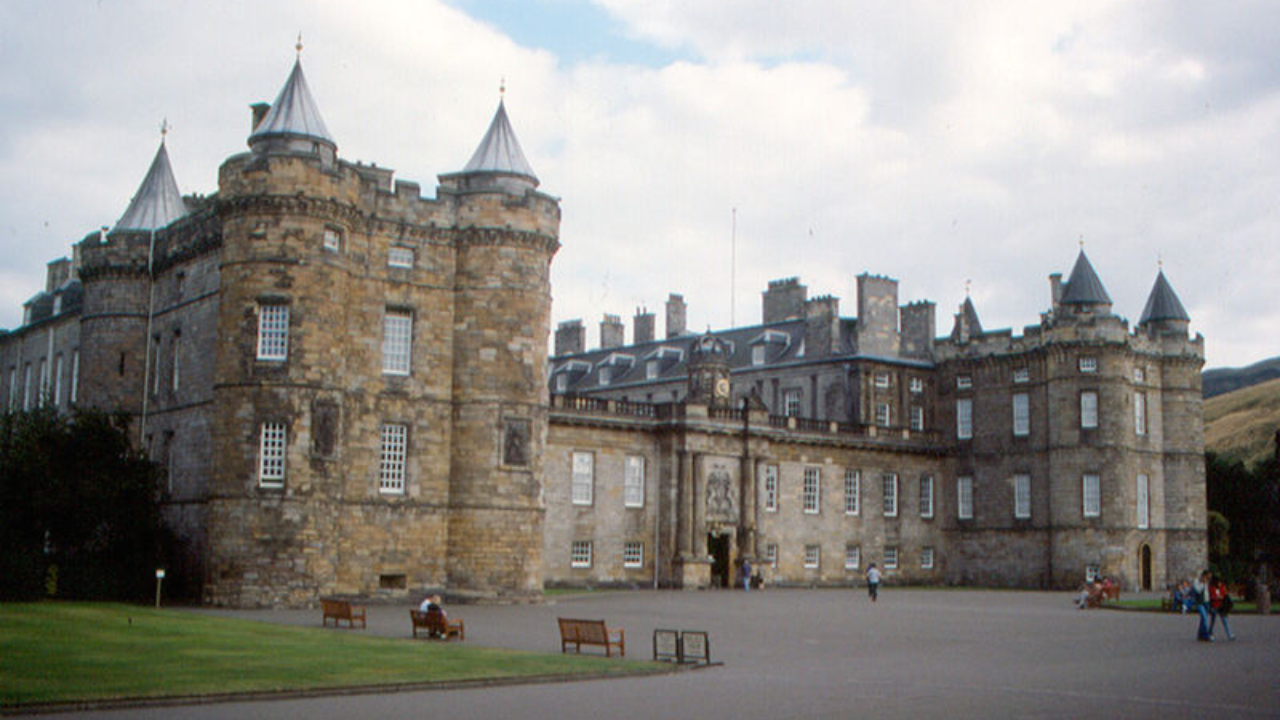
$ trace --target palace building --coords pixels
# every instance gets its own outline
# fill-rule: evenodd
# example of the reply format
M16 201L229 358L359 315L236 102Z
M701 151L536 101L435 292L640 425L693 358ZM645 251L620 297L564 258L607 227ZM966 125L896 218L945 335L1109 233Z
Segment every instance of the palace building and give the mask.
M798 278L769 283L759 325L695 334L687 332L683 299L671 294L661 339L652 313L637 313L631 345L618 316L605 315L600 349L586 349L581 320L559 325L550 359L550 264L559 247L559 200L542 192L502 104L465 167L439 176L433 198L384 167L343 161L297 62L273 105L254 105L245 151L223 162L213 196L181 196L163 143L120 221L75 243L71 257L50 262L45 289L25 303L22 326L0 333L0 399L8 410L84 406L128 414L142 448L165 469L164 516L182 543L180 575L209 603L233 606L301 606L333 593L393 599L440 589L456 598L535 600L547 584L699 588L728 583L746 558L774 585L848 585L875 561L893 582L1064 588L1097 571L1133 587L1160 587L1205 565L1206 523L1200 376L1204 345L1162 272L1135 328L1113 312L1109 295L1082 251L1067 281L1050 275L1050 309L1020 334L984 330L967 299L949 336L937 338L932 303L899 304L895 279L858 276L856 317L842 317L836 297L809 298Z

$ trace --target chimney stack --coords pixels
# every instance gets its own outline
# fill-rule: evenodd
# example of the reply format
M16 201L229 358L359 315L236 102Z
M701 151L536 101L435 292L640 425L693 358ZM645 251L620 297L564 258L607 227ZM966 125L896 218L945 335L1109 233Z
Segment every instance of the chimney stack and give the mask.
M671 293L666 303L666 328L667 338L675 338L687 334L686 317L687 309L682 295Z
M585 352L585 329L581 319L574 319L562 322L557 326L555 337L555 355L560 356Z
M600 345L601 349L608 349L618 347L624 345L624 326L619 316L605 313L600 324Z
M652 342L655 338L655 315L643 308L638 308L634 317L633 330L633 344L638 344Z

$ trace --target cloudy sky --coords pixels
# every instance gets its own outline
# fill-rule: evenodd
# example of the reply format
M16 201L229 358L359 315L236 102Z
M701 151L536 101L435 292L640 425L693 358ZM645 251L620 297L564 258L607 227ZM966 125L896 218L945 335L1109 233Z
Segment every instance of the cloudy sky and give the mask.
M167 143L182 192L212 194L221 160L246 149L251 103L273 99L289 73L299 31L309 84L343 157L388 166L432 195L436 174L462 169L492 117L504 77L509 116L545 191L563 199L562 247L553 264L553 322L582 317L594 346L602 312L629 318L642 305L662 316L668 292L684 294L692 330L759 323L760 293L770 279L799 275L811 295L837 295L844 315L855 315L854 277L865 272L899 278L901 302L925 299L938 303L938 334L947 334L967 283L986 329L1032 325L1049 303L1049 273L1069 273L1081 242L1123 316L1136 323L1160 262L1207 343L1208 366L1239 366L1279 354L1280 122L1280 5L1270 2L1119 2L744 0L403 0L176 3L159 0L11 0L0 4L0 328L19 325L21 303L42 288L45 262L69 253L72 242L121 216L155 152L163 118L173 125Z

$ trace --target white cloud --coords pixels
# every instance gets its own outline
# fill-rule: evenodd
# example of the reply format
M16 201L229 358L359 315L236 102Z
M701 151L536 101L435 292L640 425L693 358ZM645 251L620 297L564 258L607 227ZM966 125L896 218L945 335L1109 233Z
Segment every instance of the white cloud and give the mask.
M1033 324L1048 303L1047 274L1070 271L1080 236L1122 314L1136 321L1162 255L1169 277L1209 342L1210 364L1241 364L1278 353L1259 330L1280 322L1273 298L1280 160L1274 136L1280 117L1276 50L1261 27L1274 27L1276 11L1103 1L1036 4L991 0L976 3L702 2L600 0L631 38L684 50L691 59L652 68L596 56L569 64L551 48L522 47L497 22L478 22L457 8L430 2L375 2L356 11L340 1L182 5L67 1L0 5L0 184L1 328L18 323L19 303L42 286L44 262L68 253L70 243L120 215L150 162L163 116L175 125L168 147L183 191L212 193L221 160L245 149L250 102L273 99L289 69L295 33L303 31L303 65L342 156L387 165L432 195L435 175L462 167L496 108L498 80L506 77L508 112L545 191L563 199L562 248L553 264L554 321L583 317L593 338L602 312L629 316L640 303L661 315L668 291L686 295L693 329L759 321L759 293L771 278L799 275L811 292L841 295L844 314L854 314L853 278L862 271L893 275L902 281L902 300L934 299L944 335L968 277L986 327ZM736 305L730 313L730 246L737 207Z

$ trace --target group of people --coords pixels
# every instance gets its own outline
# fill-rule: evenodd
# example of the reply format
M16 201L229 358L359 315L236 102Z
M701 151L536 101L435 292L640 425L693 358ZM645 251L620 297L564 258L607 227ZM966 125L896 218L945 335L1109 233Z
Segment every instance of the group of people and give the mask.
M1175 603L1179 598L1179 592L1182 591L1182 611L1186 612L1188 603L1199 614L1199 624L1197 634L1197 641L1211 642L1215 639L1214 630L1219 620L1228 640L1236 640L1230 628L1228 618L1234 604L1225 584L1219 577L1206 570L1193 582L1188 584L1184 580L1174 592Z
M1076 601L1078 608L1082 610L1091 607L1100 607L1102 602L1112 590L1113 582L1109 577L1101 576L1085 582L1081 588Z

